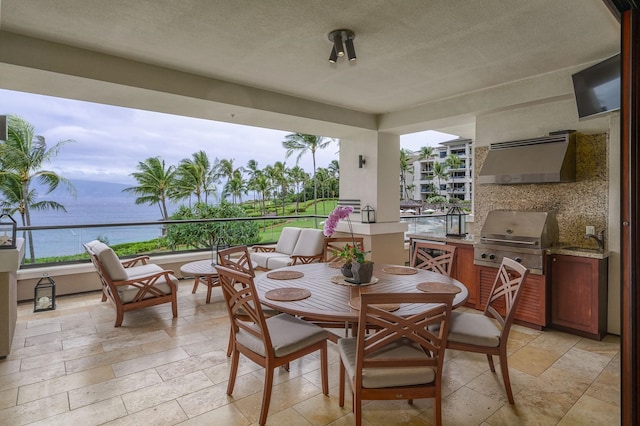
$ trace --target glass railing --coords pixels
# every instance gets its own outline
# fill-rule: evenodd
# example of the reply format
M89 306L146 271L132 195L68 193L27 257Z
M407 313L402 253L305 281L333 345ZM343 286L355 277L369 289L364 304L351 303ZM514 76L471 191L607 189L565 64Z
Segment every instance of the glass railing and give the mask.
M82 244L94 240L99 240L111 245L119 255L124 257L137 254L166 254L205 250L203 239L209 241L221 238L240 244L265 244L277 242L283 227L290 226L321 229L326 218L322 216L268 216L264 217L162 221L43 226L18 227L18 236L25 238L25 256L24 267L55 263L76 262L83 259L88 259ZM194 228L188 225L214 226L215 232L202 237L199 244L172 246L166 236L179 227L182 233L194 232ZM243 222L251 222L255 223L250 232L237 225Z
M19 227L18 235L26 237L24 267L35 267L49 264L72 263L89 260L82 244L96 239L107 243L122 257L132 256L142 254L156 255L210 250L211 246L206 246L201 242L198 246L192 245L170 246L166 237L171 231L171 227L190 225L199 225L216 224L216 233L234 244L267 244L277 242L283 227L290 226L321 229L326 218L322 216L266 216L268 217L248 218L213 219L91 224ZM406 234L421 233L445 234L446 213L400 217L400 221L409 224ZM258 232L245 239L234 234L238 224L243 222L254 222ZM189 232L189 227L180 232ZM29 244L30 237L34 244Z

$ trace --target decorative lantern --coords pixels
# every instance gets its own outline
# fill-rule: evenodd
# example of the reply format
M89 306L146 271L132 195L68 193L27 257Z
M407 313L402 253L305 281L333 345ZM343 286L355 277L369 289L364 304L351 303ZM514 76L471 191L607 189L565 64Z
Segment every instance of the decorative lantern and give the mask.
M0 215L0 249L9 249L16 248L17 223L10 215L5 213Z
M463 212L460 207L456 206L452 206L447 213L446 218L446 235L449 236L459 237L463 237L467 234L466 229L466 213Z
M376 222L376 218L375 211L370 205L367 205L362 209L361 214L361 222L364 223L374 223Z
M55 282L46 274L44 274L37 283L34 289L34 312L46 311L55 309Z

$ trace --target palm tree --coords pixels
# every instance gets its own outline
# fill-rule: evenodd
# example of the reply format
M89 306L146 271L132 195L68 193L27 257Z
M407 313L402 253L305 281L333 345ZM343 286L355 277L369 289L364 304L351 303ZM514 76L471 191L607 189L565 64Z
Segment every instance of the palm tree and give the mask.
M233 173L232 178L228 180L225 186L223 193L223 197L225 197L230 194L232 198L232 204L237 204L237 202L242 202L242 194L247 192L247 186L245 181L240 170L235 170Z
M301 191L300 190L300 185L308 179L308 175L300 166L295 166L289 170L289 176L295 188L296 202L296 214L299 210L299 204Z
M282 215L285 216L285 200L289 183L288 174L288 170L283 162L278 161L272 166L268 166L269 173L269 177L274 187L279 188L281 200L282 200ZM274 191L274 199L276 195Z
M312 156L314 189L314 215L317 215L317 193L316 170L316 160L315 155L317 150L326 148L333 140L321 136L317 136L299 133L285 135L285 140L281 142L286 151L285 158L289 158L294 152L298 152L296 163L297 164L302 156L307 152L310 152Z
M445 161L445 165L449 168L449 172L452 182L452 192L455 192L455 177L456 175L455 170L460 168L464 163L460 157L454 154L450 154L450 155Z
M418 154L419 156L419 160L429 160L434 158L436 154L434 148L429 146L424 146L419 149Z
M438 182L437 189L437 195L441 195L441 179L446 179L448 176L447 169L444 164L439 162L435 162L433 168L433 174L435 178L437 178Z
M166 167L164 160L159 157L152 157L138 163L136 169L139 171L129 174L138 182L139 186L130 187L123 189L123 192L133 193L138 196L135 201L136 205L146 204L150 205L157 204L159 208L163 220L167 220L169 216L166 203L172 190L175 188L175 166Z
M269 192L272 187L271 183L268 177L264 174L259 174L254 180L252 186L254 191L258 192L261 209L261 215L264 216L266 215L266 206L265 199L269 196Z
M202 150L192 154L192 159L185 159L181 160L176 170L176 191L173 193L172 198L179 199L187 198L190 194L194 194L198 203L202 202L202 198L204 195L204 202L208 203L208 195L217 192L215 187L216 179L215 171L206 153Z
M412 173L412 165L410 161L413 153L409 150L402 148L400 151L400 183L401 199L409 199L407 191L407 175Z
M42 169L43 165L48 162L59 153L63 145L74 141L70 140L60 141L48 150L44 137L35 134L34 126L20 117L10 114L7 119L8 123L8 135L7 140L0 144L0 191L5 199L2 203L3 210L12 213L19 212L23 226L31 226L31 210L61 210L66 212L64 206L54 201L38 200L37 191L30 186L35 181L46 188L46 194L50 193L61 184L75 197L75 190L72 184L66 179L53 171ZM30 230L28 236L29 251L31 262L35 263L35 255L32 235Z

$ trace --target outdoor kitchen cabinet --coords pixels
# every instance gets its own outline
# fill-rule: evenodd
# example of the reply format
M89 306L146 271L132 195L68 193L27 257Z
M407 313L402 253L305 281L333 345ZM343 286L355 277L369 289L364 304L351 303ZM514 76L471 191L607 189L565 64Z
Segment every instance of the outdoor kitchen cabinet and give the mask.
M474 260L474 249L472 244L454 243L449 242L447 243L456 247L455 261L451 272L451 276L464 284L467 288L469 295L466 305L467 306L475 308L478 303L478 290Z
M550 316L548 301L547 281L545 275L532 274L530 273L524 282L518 305L515 312L514 321L516 323L540 330L549 324ZM478 309L483 310L486 305L499 268L483 266L476 266L477 278L480 291L480 302ZM504 303L494 305L504 314Z
M553 254L550 261L551 303L552 307L551 324L555 328L585 337L600 340L606 335L607 325L607 258L603 259L566 255Z

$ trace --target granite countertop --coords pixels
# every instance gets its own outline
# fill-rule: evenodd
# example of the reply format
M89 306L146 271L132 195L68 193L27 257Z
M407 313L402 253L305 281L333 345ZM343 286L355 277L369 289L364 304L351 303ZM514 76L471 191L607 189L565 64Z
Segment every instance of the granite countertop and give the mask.
M605 259L609 257L611 253L609 250L601 251L597 249L574 246L566 244L563 244L558 246L546 249L547 254L551 254L566 255L582 257L598 259ZM464 237L452 237L441 234L427 233L416 233L412 234L407 234L407 237L414 239L418 239L442 242L448 243L467 244L472 245L479 241L472 234L468 234Z

